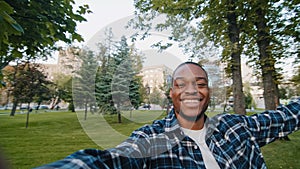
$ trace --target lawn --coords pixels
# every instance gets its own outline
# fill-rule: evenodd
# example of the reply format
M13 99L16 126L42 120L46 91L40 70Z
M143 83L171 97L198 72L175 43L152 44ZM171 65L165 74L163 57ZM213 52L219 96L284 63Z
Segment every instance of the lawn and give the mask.
M132 114L128 112L123 113L122 123L118 124L116 115L107 115L103 117L95 114L94 115L88 114L88 120L82 120L83 113L78 113L66 112L52 112L34 113L30 114L29 127L25 129L26 114L18 114L12 117L5 113L0 113L0 148L10 162L13 169L26 169L35 167L47 163L58 160L72 153L77 150L85 148L97 148L101 149L113 146L129 135L131 131L141 126L165 115L165 113L160 111L133 111ZM289 136L292 141L277 141L263 148L263 153L267 163L268 168L274 169L281 168L300 168L300 131Z

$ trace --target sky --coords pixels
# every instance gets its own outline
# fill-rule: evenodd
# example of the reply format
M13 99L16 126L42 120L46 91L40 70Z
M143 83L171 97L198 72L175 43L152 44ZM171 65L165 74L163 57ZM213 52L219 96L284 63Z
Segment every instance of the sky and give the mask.
M133 0L74 0L76 6L79 5L87 4L92 12L83 16L88 20L77 24L77 33L79 33L83 37L85 41L84 44L85 44L100 30L110 24L122 18L133 15L134 13L134 9ZM42 63L46 62L47 63L57 63L57 60L58 52L54 52L52 58L50 58L46 61L41 61Z
M127 17L134 14L134 9L133 0L75 0L76 5L88 4L90 8L93 13L88 14L84 15L87 20L87 22L78 23L78 33L82 35L86 42L100 30L106 26L122 18Z
M113 27L116 32L118 38L121 34L125 32L129 35L126 31L122 26L125 22L125 20L127 24L128 17L133 16L135 11L134 4L134 0L74 0L76 5L88 4L90 9L93 13L85 14L84 16L87 20L86 22L82 22L77 24L77 32L83 37L85 41L82 45L86 45L91 48L97 42L98 42L104 39L99 39L99 36L103 35L104 29L107 27ZM174 55L178 55L178 49L170 49L171 52L167 53L154 53L147 50L155 50L149 48L154 42L150 40L148 41L144 41L137 43L137 48L144 52L148 54L144 62L144 66L160 65L163 64L173 69L180 63L181 63L183 58L174 57ZM46 61L52 63L57 63L58 51L53 56L53 58ZM156 39L160 39L167 38L162 36L156 36ZM164 56L164 59L160 59Z

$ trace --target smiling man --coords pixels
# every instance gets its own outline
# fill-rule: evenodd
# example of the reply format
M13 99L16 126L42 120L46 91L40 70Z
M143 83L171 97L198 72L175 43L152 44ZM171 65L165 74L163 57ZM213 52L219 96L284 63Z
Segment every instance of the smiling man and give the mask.
M208 79L207 74L204 69L197 64L192 62L186 62L178 67L173 74L173 83L172 87L170 91L170 96L172 99L176 115L180 125L185 128L196 130L203 128L204 122L204 114L208 106L210 99L210 94L208 84Z
M59 161L40 167L41 168L70 168L74 169L85 168L171 168L203 168L216 169L220 168L235 169L266 168L260 148L278 138L292 133L300 128L300 99L285 106L278 107L278 109L273 111L268 111L250 116L235 115L229 114L221 114L209 119L204 113L208 106L210 98L210 90L208 84L208 77L206 72L198 63L186 62L178 66L173 73L173 83L170 92L174 107L165 119L154 121L152 125L147 125L133 132L129 138L115 148L106 150L88 149L81 150Z

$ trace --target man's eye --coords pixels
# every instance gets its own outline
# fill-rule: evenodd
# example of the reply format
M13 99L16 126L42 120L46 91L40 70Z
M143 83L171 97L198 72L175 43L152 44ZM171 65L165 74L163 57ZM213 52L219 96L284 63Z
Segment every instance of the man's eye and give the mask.
M183 83L178 83L176 86L180 88L182 88L186 85Z
M197 83L197 86L200 87L207 87L207 84L205 83Z

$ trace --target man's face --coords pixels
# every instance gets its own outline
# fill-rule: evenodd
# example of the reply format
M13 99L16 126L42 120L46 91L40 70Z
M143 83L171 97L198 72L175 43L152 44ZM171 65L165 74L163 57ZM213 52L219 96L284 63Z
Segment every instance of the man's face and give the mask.
M199 66L191 64L187 64L178 68L174 74L173 81L173 85L170 91L170 96L172 99L175 111L178 115L189 121L195 121L199 119L203 115L207 108L210 100L210 94L208 84L208 79L206 74Z

